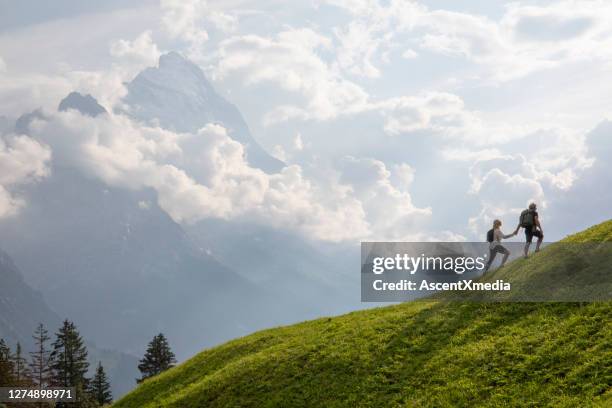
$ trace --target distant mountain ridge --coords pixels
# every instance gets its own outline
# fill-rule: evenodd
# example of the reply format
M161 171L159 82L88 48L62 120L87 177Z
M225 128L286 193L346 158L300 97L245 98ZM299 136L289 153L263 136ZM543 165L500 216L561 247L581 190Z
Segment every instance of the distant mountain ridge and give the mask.
M21 273L9 255L0 248L0 336L12 344L18 341L23 342L25 347L33 345L31 336L35 327L42 322L53 327L58 326L61 321L60 317L49 308L40 293L34 290L25 282Z

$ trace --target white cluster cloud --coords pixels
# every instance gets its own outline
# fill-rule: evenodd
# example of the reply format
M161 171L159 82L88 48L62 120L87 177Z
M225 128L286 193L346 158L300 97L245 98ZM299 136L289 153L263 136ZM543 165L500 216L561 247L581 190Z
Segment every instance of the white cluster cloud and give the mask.
M469 225L473 232L481 232L488 227L495 218L512 219L531 202L536 202L540 208L547 208L551 197L558 197L569 192L580 174L593 165L593 159L588 156L585 138L549 132L549 133L527 135L503 146L504 150L516 152L511 154L503 154L493 148L479 153L479 157L475 157L469 171L471 182L469 193L475 195L480 203L480 213L469 220ZM456 151L447 152L447 158L452 160L461 159L461 153Z
M459 12L432 9L412 1L392 1L388 2L327 0L322 2L345 9L354 19L344 28L335 30L340 41L340 56L349 52L351 64L342 64L349 72L366 76L379 75L377 64L394 39L409 40L422 49L448 55L462 56L481 64L486 70L482 74L496 81L510 80L540 70L579 60L610 59L610 29L607 23L612 15L612 5L604 1L563 1L544 6L525 5L519 2L508 4L503 16L497 21L488 17ZM359 35L347 36L354 27L361 27ZM362 69L364 62L369 69Z
M333 64L325 62L317 51L331 48L332 41L310 29L291 29L279 33L273 38L250 35L233 37L221 43L217 71L219 79L235 73L241 75L247 85L271 83L303 99L303 105L279 105L266 115L264 122L270 124L296 119L307 120L327 120L371 111L380 112L385 118L384 130L392 135L428 129L450 136L472 138L483 144L491 142L492 136L498 142L513 137L516 129L500 124L484 124L476 112L467 111L460 97L446 92L425 92L415 96L406 96L375 100L360 86L343 77L340 70Z
M112 56L119 58L129 58L146 66L155 65L159 59L160 51L157 46L153 41L152 36L152 31L148 30L142 33L132 41L121 39L111 44L110 52Z
M465 136L465 128L469 129L473 137L477 127L482 126L480 120L475 113L466 110L462 99L453 94L442 92L428 92L413 96L398 97L386 100L374 105L382 112L386 119L384 127L386 132L393 135L412 132L425 129L448 136ZM459 133L463 129L463 135Z
M341 164L341 175L340 180L342 184L350 186L352 194L360 201L372 226L373 232L372 237L377 240L399 240L406 239L424 226L432 213L430 208L417 208L413 203L410 195L407 190L413 180L414 170L407 165L399 166L396 170L400 183L394 184L392 174L381 161L375 159L347 157Z
M158 203L175 221L190 223L206 218L247 219L280 228L292 229L315 239L337 241L379 236L394 239L406 233L407 229L421 223L430 213L430 209L418 209L412 204L408 190L410 168L402 168L400 176L404 181L404 188L395 186L391 181L391 174L382 162L374 160L348 158L341 169L333 170L338 176L325 182L307 176L301 167L296 165L287 166L280 173L270 174L249 166L245 159L243 146L229 138L225 129L219 125L209 124L195 134L179 134L158 128L143 126L132 122L124 116L109 114L92 118L71 111L59 113L48 113L48 119L35 120L30 127L33 136L50 145L58 162L74 167L113 186L132 189L152 188L157 192Z
M267 115L265 122L272 123L294 119L309 119L322 120L335 118L340 114L348 114L363 111L368 104L368 96L362 88L354 83L343 78L336 69L321 59L317 53L317 49L329 49L331 43L329 39L310 29L290 29L279 33L273 38L252 35L236 36L222 42L220 46L220 59L216 73L221 78L235 72L243 75L247 84L255 84L265 82L277 84L284 90L295 93L303 97L305 106L287 105L279 106Z
M162 13L162 23L166 31L171 38L181 40L188 44L188 55L192 58L196 60L203 58L203 46L209 39L209 29L214 28L222 32L232 32L236 30L238 24L238 20L236 16L225 12L214 6L205 0L160 0L160 6Z
M174 38L180 38L190 43L195 47L200 46L208 40L208 33L201 26L202 20L207 13L208 5L206 1L200 0L190 0L186 1L180 0L161 0L160 5L163 15L162 23L167 32Z
M375 66L373 59L378 51L382 42L382 38L376 38L371 32L369 27L361 22L353 21L343 28L335 28L334 32L339 44L337 48L337 59L339 66L350 74L373 78L379 77L381 73L379 69Z
M346 65L355 56L349 52L338 54L340 63L326 62L320 53L333 48L333 41L309 28L284 30L273 37L250 35L235 36L221 42L216 74L219 80L233 74L240 76L246 85L270 83L298 98L298 103L276 106L264 117L264 124L268 125L296 119L322 121L369 112L378 112L385 118L383 128L388 134L395 135L423 130L428 130L440 135L469 140L478 145L501 143L523 135L529 130L524 126L512 126L496 121L484 121L479 113L468 110L459 96L448 92L429 91L410 96L403 96L380 99L372 98L362 86L345 78L339 66ZM277 148L277 154L283 157L283 152Z
M48 162L51 156L50 148L24 135L7 135L5 136L0 136L0 218L16 214L25 203L23 199L13 193L12 189L18 186L39 180L45 177L49 174Z

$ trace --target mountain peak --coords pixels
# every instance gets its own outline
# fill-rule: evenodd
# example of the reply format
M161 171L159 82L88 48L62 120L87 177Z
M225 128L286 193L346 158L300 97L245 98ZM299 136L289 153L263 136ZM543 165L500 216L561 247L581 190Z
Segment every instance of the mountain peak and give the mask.
M73 91L61 101L58 107L58 111L67 111L70 109L76 110L82 114L94 117L100 114L107 113L106 109L100 105L96 99L89 94L84 95L77 92Z
M238 109L216 92L200 67L178 53L173 51L161 56L157 67L149 67L142 71L127 85L128 93L123 100L127 106L126 113L136 119L148 123L157 123L162 127L170 130L182 132L196 132L209 123L220 123L227 129L230 137L244 145L250 164L270 172L275 172L283 168L283 163L268 154L251 135L247 125Z
M195 65L188 60L179 53L175 51L171 51L167 53L160 56L159 61L159 68L171 67L179 65Z
M192 131L194 127L172 120L169 114L177 114L175 106L153 106L152 103L160 103L164 105L172 99L180 97L180 101L171 102L180 102L188 111L184 114L201 114L204 105L209 105L215 100L220 98L206 78L204 72L195 64L177 52L173 51L160 56L157 67L149 67L138 74L128 85L128 94L125 100L134 108L138 107L156 110L146 115L135 114L139 119L150 120L147 116L151 116L159 119L164 127L171 128L181 131ZM150 98L154 100L143 101Z

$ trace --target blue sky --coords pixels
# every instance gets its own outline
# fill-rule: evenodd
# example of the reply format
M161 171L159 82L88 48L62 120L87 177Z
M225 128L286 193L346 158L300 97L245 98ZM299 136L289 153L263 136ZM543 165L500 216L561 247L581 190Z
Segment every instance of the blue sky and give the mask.
M201 151L220 155L223 164L209 171L202 186L185 150L184 136L148 129L115 114L105 123L58 115L39 127L37 136L4 135L0 151L0 216L14 216L25 204L18 193L22 185L45 180L52 160L68 160L75 155L86 158L73 164L111 184L118 182L109 175L109 167L127 181L125 188L151 187L152 181L141 176L147 165L155 172L171 164L194 194L190 208L168 201L165 208L179 223L211 217L252 221L293 231L319 241L442 239L480 239L494 218L500 217L511 230L521 209L533 200L539 204L548 239L557 239L579 228L610 217L609 148L612 141L605 130L611 104L612 36L612 5L603 1L527 1L523 2L319 0L279 1L188 1L98 2L61 1L48 8L45 2L0 2L0 115L12 119L39 107L54 112L57 102L73 89L94 95L105 107L118 107L125 92L123 84L145 67L156 65L160 54L175 49L198 64L219 92L239 107L258 142L289 166L281 175L266 175L249 167L223 135L223 129L208 128L201 131L210 143ZM100 155L98 135L106 131L112 136L119 125L125 132L122 141ZM168 157L142 149L163 139L173 145L164 144ZM77 148L48 136L53 132L79 140ZM179 150L184 160L168 159ZM235 182L244 190L224 188ZM152 185L160 192L168 186Z

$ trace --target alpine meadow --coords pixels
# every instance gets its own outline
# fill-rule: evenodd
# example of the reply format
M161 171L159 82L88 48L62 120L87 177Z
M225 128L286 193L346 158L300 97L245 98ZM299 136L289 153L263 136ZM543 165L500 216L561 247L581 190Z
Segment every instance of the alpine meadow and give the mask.
M612 405L612 303L486 303L420 300L387 307L379 308L262 331L202 352L173 369L145 382L113 406L118 408L175 407L369 407L392 406L421 407L443 406L480 407L534 406L575 407L579 406L608 407ZM530 272L536 269L542 275L555 273L557 252L551 246L532 259L516 261L495 275L524 276L524 284L539 277ZM563 242L612 242L612 224L611 220L566 238ZM612 253L607 253L601 262L612 263Z

